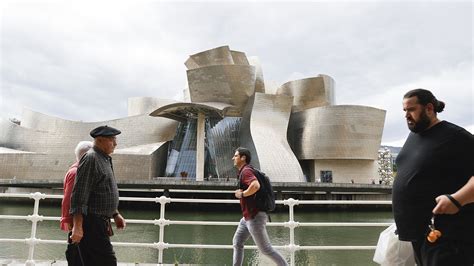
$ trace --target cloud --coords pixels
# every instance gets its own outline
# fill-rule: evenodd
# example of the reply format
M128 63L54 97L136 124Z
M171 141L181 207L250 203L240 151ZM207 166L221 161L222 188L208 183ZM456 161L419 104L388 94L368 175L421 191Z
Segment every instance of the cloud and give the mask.
M403 141L409 132L406 125L402 108L402 99L404 94L411 89L422 88L431 90L438 100L444 101L446 105L445 109L442 113L438 114L438 118L466 127L474 124L473 116L474 114L472 105L473 101L472 82L471 74L473 70L472 65L463 63L451 68L446 68L438 75L432 75L421 77L417 80L387 88L380 92L369 96L356 99L350 102L357 104L373 106L387 111L383 138L384 142L398 142Z
M111 3L91 2L63 3L59 2L19 3L12 1L2 7L1 30L0 111L3 116L20 118L22 106L27 106L36 111L72 120L95 121L127 116L127 97L148 96L163 98L179 98L187 84L185 62L188 55L223 45L245 52L249 56L259 56L266 83L276 87L290 80L326 74L334 78L336 85L336 103L369 105L388 110L383 142L401 141L408 133L401 117L400 98L406 90L418 87L431 88L440 99L446 100L446 111L441 114L443 118L464 126L473 125L472 65L472 3L468 2L293 2L180 2L157 2Z

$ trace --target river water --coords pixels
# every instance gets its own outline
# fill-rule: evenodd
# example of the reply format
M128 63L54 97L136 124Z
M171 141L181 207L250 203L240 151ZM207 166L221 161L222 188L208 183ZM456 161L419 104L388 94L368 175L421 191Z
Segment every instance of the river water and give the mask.
M300 227L295 229L295 241L297 245L305 246L310 245L352 245L375 246L377 242L379 234L385 227ZM206 226L170 225L165 228L164 241L168 243L193 244L215 244L232 245L232 236L237 226ZM297 251L296 256L296 265L377 265L371 261L374 251L359 251ZM389 222L393 221L391 212L383 211L374 212L362 211L300 211L295 207L295 221L302 222ZM190 249L178 248L164 250L164 263L195 264L232 265L232 250ZM159 241L159 227L154 225L128 224L125 230L115 230L115 234L112 238L112 242L136 242L151 243ZM197 208L195 210L177 211L166 211L166 219L175 220L218 221L239 221L241 213L233 211L204 211ZM139 263L158 263L158 251L151 248L139 248L115 247L117 257L120 262ZM6 220L0 219L0 238L30 238L31 222L20 220ZM65 246L54 244L39 244L35 250L35 260L65 260L64 252ZM44 221L38 223L37 238L61 240L66 238L66 234L60 230L58 221ZM0 243L0 259L26 259L28 255L28 247L24 244ZM32 205L17 204L0 202L0 215L27 215L32 214ZM126 219L159 219L159 210L138 210L134 208L120 210ZM282 227L266 227L273 245L284 245L289 243L289 229ZM245 264L272 265L268 259L255 250L245 250ZM56 206L41 206L39 215L50 216L60 216L60 208ZM272 213L271 218L273 222L284 222L289 220L288 212ZM290 254L283 251L281 253L290 261ZM246 244L253 245L252 239Z

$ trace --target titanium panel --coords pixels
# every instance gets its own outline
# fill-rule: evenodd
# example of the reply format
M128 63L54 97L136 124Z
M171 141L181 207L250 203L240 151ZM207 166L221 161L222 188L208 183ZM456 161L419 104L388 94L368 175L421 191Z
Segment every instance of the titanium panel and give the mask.
M255 66L256 72L255 91L256 92L266 93L265 92L265 85L262 67L260 61L257 56L251 56L253 57L249 57L248 59L251 65Z
M186 122L188 118L192 117L197 118L198 113L202 113L209 117L215 117L222 118L230 111L236 108L231 105L223 103L216 102L196 103L192 103L183 102L179 103L174 103L167 105L165 105L157 109L150 113L150 116L160 117L164 117L182 122Z
M230 65L234 64L234 62L231 51L230 52L229 46L222 46L208 50L191 55L190 58L184 63L189 70L202 67L214 65Z
M1 133L0 136L0 146L9 147L11 146L17 149L36 152L48 152L59 149L60 150L65 150L61 145L71 146L74 148L78 141L91 139L89 133L92 129L101 125L108 125L119 129L123 132L118 137L120 147L127 147L171 140L173 139L177 126L177 122L166 118L154 118L147 115L141 115L99 122L84 122L67 120L46 115L41 113L28 110L27 112L30 118L25 120L27 126L23 126L23 120L20 126L4 119L0 124Z
M239 65L249 65L249 62L245 53L243 52L231 50L230 49L231 55L233 59L234 64Z
M144 145L140 145L121 149L116 149L113 155L114 169L116 178L119 180L148 180L156 177L163 176L166 165L166 161L168 150L168 142L160 142L158 143L153 143Z
M254 151L252 160L258 160L258 164L255 162L251 163L263 171L275 182L304 182L306 181L299 163L292 151L287 141L287 132L293 98L283 95L272 95L260 93L257 93L250 99L247 108L243 119L249 121L248 124L244 123L241 124L241 133L242 143L254 143L248 147L252 152Z
M14 154L0 151L0 161L4 162L0 170L0 176L9 176L13 168L16 178L37 179L62 179L69 166L75 161L74 149L78 142L84 140L91 140L89 133L91 129L104 124L115 127L121 130L122 134L118 136L118 149L171 140L176 132L177 122L164 118L154 118L147 115L136 116L108 121L87 123L60 119L31 111L27 111L30 117L28 125L35 128L29 128L18 125L4 118L0 118L0 147L30 152L34 154ZM120 159L114 160L114 165L129 165L131 171L141 172L139 164L134 164L123 157L123 163Z
M32 153L24 153L20 152L16 153L0 153L0 179L57 179L62 180L70 165L72 165L75 159L73 150L72 149L70 154L71 160L68 161L62 160L56 154Z
M186 63L184 63L188 70L189 69L193 69L198 68L200 67L198 63L195 62L192 58L188 58L185 62Z
M359 159L376 160L378 155L384 124L385 115L386 111L379 109L365 106L345 105L338 105L336 106L328 106L309 109L296 113L292 113L290 120L289 141L298 159L302 160L313 159Z
M128 98L128 116L133 116L137 115L148 114L153 111L163 106L170 105L168 104L176 103L176 101L168 99L162 99L151 97L130 97L132 98Z
M278 89L276 94L281 94L295 97L294 98L293 107L292 111L297 112L316 107L334 105L334 80L330 77L326 75L317 75L319 76L309 78L286 82Z
M187 72L187 76L190 94L192 102L219 102L233 105L240 111L243 109L249 98L255 91L255 86L256 74L254 66L244 65L215 65L189 70Z

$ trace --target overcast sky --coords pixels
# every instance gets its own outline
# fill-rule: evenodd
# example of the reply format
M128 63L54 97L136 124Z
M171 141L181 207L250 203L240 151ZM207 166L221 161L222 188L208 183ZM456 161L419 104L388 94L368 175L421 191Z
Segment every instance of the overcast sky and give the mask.
M432 90L437 98L446 102L446 109L439 117L474 131L473 59L473 5L471 1L457 2L368 1L330 2L177 2L134 1L130 4L83 2L76 4L53 1L2 1L1 5L0 90L0 117L21 119L23 106L45 114L72 120L99 121L125 117L127 113L127 101L128 97L145 96L178 99L187 83L184 61L192 54L224 45L260 59L265 81L279 85L291 80L327 74L335 80L336 104L352 104L376 107L387 111L382 143L401 146L408 133L401 106L403 94L408 90L421 87Z

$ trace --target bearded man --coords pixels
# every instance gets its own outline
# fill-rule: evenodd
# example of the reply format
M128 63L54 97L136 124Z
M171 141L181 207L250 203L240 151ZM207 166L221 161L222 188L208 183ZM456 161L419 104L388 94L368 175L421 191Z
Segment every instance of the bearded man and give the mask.
M438 119L437 114L444 110L445 103L438 100L429 90L417 89L405 93L403 100L403 108L410 133L396 160L398 172L394 182L392 195L393 211L398 233L399 239L403 241L411 241L413 248L417 265L474 265L474 176L474 136L463 128L449 122Z

